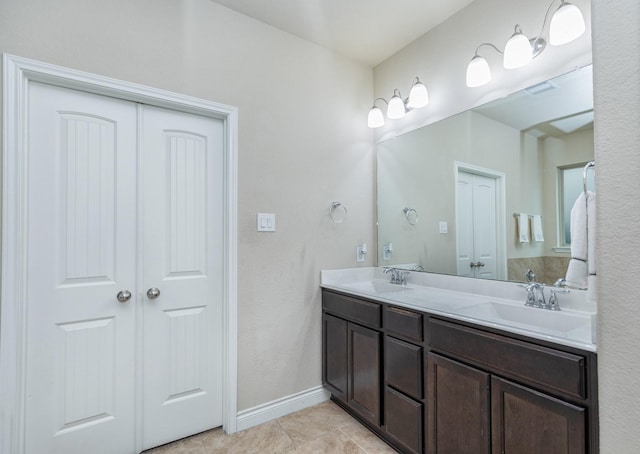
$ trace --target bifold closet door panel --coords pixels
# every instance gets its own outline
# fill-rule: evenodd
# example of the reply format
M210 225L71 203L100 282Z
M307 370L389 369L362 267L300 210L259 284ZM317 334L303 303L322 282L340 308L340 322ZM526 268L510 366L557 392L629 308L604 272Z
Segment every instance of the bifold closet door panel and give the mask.
M27 261L26 418L26 453L64 452L73 454L81 447L95 453L131 452L134 443L136 256L136 107L133 103L97 95L32 82L29 89L28 138L24 152L28 154L27 173Z
M199 432L222 424L222 346L223 256L224 138L223 121L149 106L141 106L141 158L143 198L144 312L144 398L143 446L147 448Z

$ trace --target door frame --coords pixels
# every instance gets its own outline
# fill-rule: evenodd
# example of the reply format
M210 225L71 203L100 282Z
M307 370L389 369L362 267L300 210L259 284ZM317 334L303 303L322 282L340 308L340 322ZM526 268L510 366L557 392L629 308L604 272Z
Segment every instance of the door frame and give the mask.
M496 265L497 279L504 280L507 278L507 252L506 219L506 204L505 173L478 166L457 161L454 161L455 220L456 234L456 272L457 272L459 252L459 237L458 218L459 196L458 191L459 173L464 172L487 177L496 180L496 232L497 238Z
M0 452L24 453L25 424L27 293L27 201L28 107L30 82L39 82L217 119L224 122L224 213L223 340L223 428L229 434L237 431L237 226L238 108L201 99L11 55L4 53L3 59L2 228L2 257L0 313L0 435ZM140 400L136 401L136 421L140 421ZM136 433L135 449L140 450L141 437Z

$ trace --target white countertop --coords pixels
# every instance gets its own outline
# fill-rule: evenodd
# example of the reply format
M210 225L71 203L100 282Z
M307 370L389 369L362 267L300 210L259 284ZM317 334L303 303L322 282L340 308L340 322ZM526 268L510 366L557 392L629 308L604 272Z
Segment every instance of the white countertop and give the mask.
M526 291L513 282L490 281L418 272L410 272L406 287L389 283L389 276L384 274L384 268L357 268L355 269L325 270L321 271L321 287L326 288L412 309L426 312L534 338L594 352L596 351L595 334L596 313L594 308L587 305L584 291L572 290L570 294L558 294L561 312L524 306Z

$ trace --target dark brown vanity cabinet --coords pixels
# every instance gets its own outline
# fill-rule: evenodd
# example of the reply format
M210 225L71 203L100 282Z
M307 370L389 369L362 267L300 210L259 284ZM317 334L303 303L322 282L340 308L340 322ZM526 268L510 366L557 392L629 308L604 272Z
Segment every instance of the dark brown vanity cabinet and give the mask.
M595 364L586 367L596 359L585 352L571 352L528 342L431 317L428 322L429 350L427 363L428 409L426 428L429 453L525 453L529 452L562 454L597 453L597 424L595 390Z
M598 452L596 354L591 353L425 313L359 298L323 289L323 382L336 401L361 420L397 450L404 453L434 453L505 454L540 453L569 454Z
M323 295L323 382L325 387L330 390L335 400L349 407L360 417L377 426L380 426L381 414L382 340L382 334L375 328L381 327L381 304L360 300L343 295L330 293Z

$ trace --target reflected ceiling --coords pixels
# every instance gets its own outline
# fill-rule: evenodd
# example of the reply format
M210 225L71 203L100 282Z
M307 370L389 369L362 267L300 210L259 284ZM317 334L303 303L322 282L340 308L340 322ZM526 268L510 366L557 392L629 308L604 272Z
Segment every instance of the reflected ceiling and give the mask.
M592 92L592 64L548 81L536 85L507 97L476 108L473 110L497 121L538 137L558 136L592 127L593 123L593 97L583 95Z

